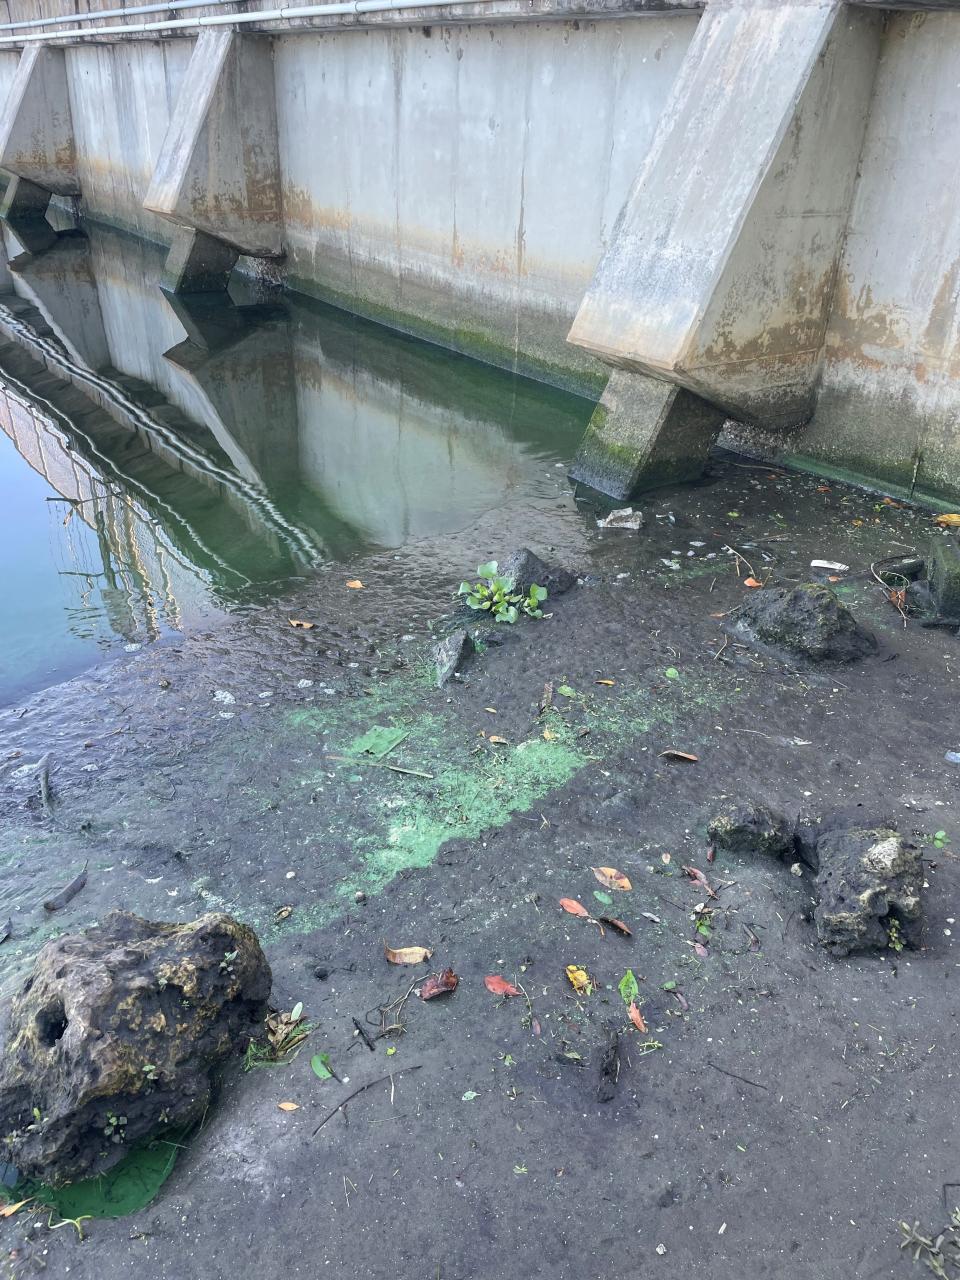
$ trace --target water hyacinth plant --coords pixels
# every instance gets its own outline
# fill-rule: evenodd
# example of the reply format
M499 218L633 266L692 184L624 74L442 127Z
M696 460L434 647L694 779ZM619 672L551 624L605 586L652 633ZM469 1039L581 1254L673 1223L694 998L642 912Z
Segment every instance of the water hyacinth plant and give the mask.
M547 589L533 583L526 594L516 591L514 578L498 575L498 561L492 561L478 566L477 573L479 580L473 583L464 580L458 590L458 596L464 596L469 607L476 610L489 612L497 622L512 624L516 622L521 614L535 618L543 618L542 604L547 598Z

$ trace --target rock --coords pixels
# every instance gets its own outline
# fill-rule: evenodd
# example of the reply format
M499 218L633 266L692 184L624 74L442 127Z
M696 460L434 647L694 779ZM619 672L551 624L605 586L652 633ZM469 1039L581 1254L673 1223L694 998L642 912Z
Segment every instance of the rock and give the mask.
M850 662L875 652L878 646L875 637L858 623L850 611L828 586L807 583L793 588L776 587L753 590L729 618L734 632L752 640L781 648L814 661Z
M733 802L725 807L708 825L708 834L717 848L734 853L761 853L783 860L793 861L797 853L794 821L764 805L748 802Z
M464 627L453 632L435 645L432 652L436 671L436 687L441 688L453 677L467 657L475 651L475 645L468 632Z
M818 842L819 871L816 879L820 899L814 913L819 941L834 957L843 957L853 952L891 947L894 941L915 946L919 941L923 876L920 850L904 843L897 831L887 827L853 827L822 832Z
M960 619L960 540L954 534L936 536L931 540L927 568L929 588L939 616L951 619Z
M32 973L12 1003L7 1042L0 1072L0 1132L5 1140L4 1155L23 1176L55 1186L101 1173L115 1164L137 1140L164 1126L179 1127L199 1119L211 1099L211 1071L242 1045L264 1020L272 975L254 932L225 914L209 914L186 924L153 923L126 912L113 912L99 927L50 941L38 952Z
M535 584L547 588L550 598L559 595L570 589L576 582L575 575L560 567L550 567L532 552L524 548L513 553L500 563L498 571L500 576L513 579L514 587L517 591L528 592L531 585Z

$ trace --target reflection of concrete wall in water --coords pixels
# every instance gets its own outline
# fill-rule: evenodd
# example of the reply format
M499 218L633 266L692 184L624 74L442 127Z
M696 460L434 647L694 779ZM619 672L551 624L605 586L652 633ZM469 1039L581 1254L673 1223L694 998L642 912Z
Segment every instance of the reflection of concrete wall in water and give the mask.
M51 420L9 390L0 388L0 426L26 461L68 502L58 507L52 525L63 580L72 603L71 628L102 635L102 623L125 640L155 639L162 627L179 629L184 609L198 606L204 592L196 569L180 557L164 538L162 529L142 510L129 494L112 487L72 449ZM93 538L76 539L73 521L92 530Z

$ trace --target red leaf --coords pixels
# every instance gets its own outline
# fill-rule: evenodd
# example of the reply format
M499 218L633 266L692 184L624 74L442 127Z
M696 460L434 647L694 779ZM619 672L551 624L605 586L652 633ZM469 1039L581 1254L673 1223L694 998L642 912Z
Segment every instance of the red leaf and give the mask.
M489 975L484 978L484 984L488 990L493 994L505 997L512 997L519 996L522 994L517 987L507 981L499 975Z
M682 870L706 892L709 897L716 899L718 896L716 892L710 885L703 872L696 868L691 866L683 865Z
M420 998L424 1001L455 991L459 982L459 977L449 968L440 974L429 976L422 985L419 992Z
M628 1008L628 1014L631 1021L638 1031L646 1033L647 1026L639 1009L635 1002L631 1002Z
M621 920L609 917L601 916L598 920L620 934L628 937L632 937L632 932L628 926Z
M660 753L661 757L673 760L693 763L698 762L699 757L695 754L676 749L667 749Z
M579 902L575 900L567 898L561 898L558 903L564 911L576 916L589 918L589 913L585 907Z
M750 576L743 580L743 585L749 588L761 588L763 584L754 577Z

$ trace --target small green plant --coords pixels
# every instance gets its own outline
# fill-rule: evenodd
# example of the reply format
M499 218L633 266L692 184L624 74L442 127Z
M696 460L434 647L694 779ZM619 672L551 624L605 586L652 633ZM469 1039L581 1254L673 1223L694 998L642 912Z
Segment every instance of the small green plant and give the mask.
M227 974L232 977L235 976L234 962L238 955L238 950L224 952L224 956L219 965L220 972Z
M902 934L900 922L895 917L891 917L887 928L888 944L890 948L899 953L903 951L905 944Z
M109 1137L114 1144L120 1144L124 1141L125 1133L125 1128L127 1124L127 1117L122 1115L116 1115L112 1113L107 1113L107 1124L103 1127L103 1132L105 1136Z
M940 830L934 833L932 842L935 848L939 849L943 849L950 844L950 838L944 830Z
M911 1224L901 1220L899 1227L903 1237L899 1248L912 1253L914 1262L923 1262L928 1269L941 1280L951 1280L960 1275L960 1207L951 1212L949 1223L936 1234L925 1235L921 1233L918 1220Z
M303 1002L297 1002L289 1012L270 1011L265 1022L265 1041L249 1041L244 1060L244 1070L249 1071L258 1067L287 1064L293 1061L314 1026L303 1015Z
M478 566L477 572L479 580L473 583L465 580L461 583L457 595L465 597L469 607L475 610L489 612L497 622L512 624L517 621L521 613L534 618L543 618L542 603L548 598L547 588L532 584L526 594L515 590L514 578L498 575L498 562L492 561Z
M148 1083L153 1084L156 1080L157 1068L155 1064L146 1063L142 1069L143 1073Z

